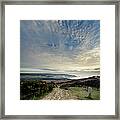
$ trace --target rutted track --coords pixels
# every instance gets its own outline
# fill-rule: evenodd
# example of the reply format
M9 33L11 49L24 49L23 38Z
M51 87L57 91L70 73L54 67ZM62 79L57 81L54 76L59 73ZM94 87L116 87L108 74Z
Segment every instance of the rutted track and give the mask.
M69 90L60 89L59 87L55 88L54 87L53 91L43 98L43 100L62 100L75 99L73 100L78 99L70 93Z

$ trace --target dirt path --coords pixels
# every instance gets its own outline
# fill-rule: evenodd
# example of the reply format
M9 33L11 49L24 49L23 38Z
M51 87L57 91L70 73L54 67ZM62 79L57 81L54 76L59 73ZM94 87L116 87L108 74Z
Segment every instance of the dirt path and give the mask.
M55 88L54 87L53 91L43 98L43 100L63 100L74 99L78 99L76 97L71 94L69 90L60 89L59 87Z

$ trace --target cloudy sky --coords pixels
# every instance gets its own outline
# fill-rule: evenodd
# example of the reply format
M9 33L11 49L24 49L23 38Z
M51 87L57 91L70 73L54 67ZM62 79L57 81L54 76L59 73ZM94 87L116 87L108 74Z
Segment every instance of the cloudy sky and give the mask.
M99 70L100 66L100 21L98 20L21 20L20 23L20 66L21 70L24 69L42 69L63 70L79 70L77 71L84 70Z

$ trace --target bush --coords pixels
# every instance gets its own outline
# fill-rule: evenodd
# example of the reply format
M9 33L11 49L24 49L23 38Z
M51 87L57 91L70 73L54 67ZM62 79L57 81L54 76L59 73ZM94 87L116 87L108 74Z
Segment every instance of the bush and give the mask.
M54 86L53 83L51 83L47 84L47 82L39 80L21 80L20 83L20 99L22 100L37 99L35 98L40 99L41 98L46 94L52 91Z

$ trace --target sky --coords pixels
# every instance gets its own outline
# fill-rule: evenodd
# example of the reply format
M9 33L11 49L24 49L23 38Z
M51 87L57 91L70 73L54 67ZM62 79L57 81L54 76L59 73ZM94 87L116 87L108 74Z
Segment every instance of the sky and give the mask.
M22 72L22 70L35 69L47 69L63 71L82 71L89 70L87 71L94 70L99 70L100 68L100 21L98 20L21 20L20 23L20 67Z

